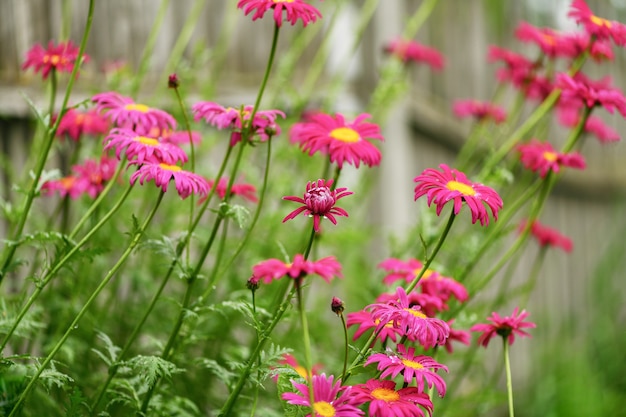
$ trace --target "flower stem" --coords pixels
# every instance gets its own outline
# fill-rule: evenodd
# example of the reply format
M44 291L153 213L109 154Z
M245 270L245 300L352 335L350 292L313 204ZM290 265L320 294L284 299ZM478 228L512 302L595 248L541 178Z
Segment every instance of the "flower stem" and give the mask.
M278 39L280 28L281 26L275 25L270 53L265 71L262 82L259 89L252 112L250 116L249 123L246 127L246 130L250 136L243 135L243 140L247 139L253 135L252 128L254 117L260 105L269 77L272 67L275 56Z
M134 234L133 238L125 251L120 257L116 264L112 267L82 307L64 334L44 360L16 402L12 411L9 415L9 417L15 416L19 411L23 402L34 386L40 376L46 367L58 352L87 311L90 306L99 295L138 244L145 230L155 214L162 200L165 193L161 191L154 207L138 230Z
M314 396L312 376L312 358L310 336L302 292L302 283L303 277L299 277L294 282L298 304L303 336L304 351L306 371L306 380L309 387L309 396L311 411L311 416L315 416L316 412L313 406L315 401Z
M349 348L349 343L347 327L345 318L342 311L339 315L341 319L344 336L344 357L342 374L341 379L343 384L344 379L346 376Z
M509 355L509 350L508 337L503 337L504 366L505 366L506 377L507 385L508 403L509 413L509 417L514 417L513 397L512 384L511 371Z

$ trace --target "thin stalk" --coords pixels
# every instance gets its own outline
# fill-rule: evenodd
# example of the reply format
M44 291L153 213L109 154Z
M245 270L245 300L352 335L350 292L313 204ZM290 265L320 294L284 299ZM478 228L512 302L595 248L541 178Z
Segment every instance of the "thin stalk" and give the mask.
M144 232L154 216L162 200L165 193L161 191L154 207L138 230L134 234L133 238L125 251L120 257L116 264L110 270L90 296L67 329L64 334L44 360L16 402L13 409L8 417L14 417L27 396L33 388L38 379L47 366L53 359L87 311L90 306L99 295L138 244Z
M542 266L547 252L547 246L542 246L537 254L532 270L531 270L527 284L525 287L525 293L522 300L519 305L521 308L525 308L529 300L531 294L535 286Z
M508 401L509 417L514 417L513 396L512 384L511 369L509 355L509 350L508 337L503 337L503 342L504 364L506 374L507 392Z
M298 278L293 282L296 289L296 294L299 310L303 338L306 373L306 380L309 387L308 392L309 392L309 396L311 412L311 416L316 415L316 411L313 407L315 402L312 377L312 357L310 336L302 292L302 278Z
M342 375L341 374L342 385L346 376L347 366L348 361L349 343L347 327L345 318L342 311L339 315L341 319L342 324L342 328L344 335L344 355Z

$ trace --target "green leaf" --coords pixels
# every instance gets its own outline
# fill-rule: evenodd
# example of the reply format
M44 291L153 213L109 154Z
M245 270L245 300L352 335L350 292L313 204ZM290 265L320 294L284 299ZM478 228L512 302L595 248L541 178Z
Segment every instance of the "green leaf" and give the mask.
M67 385L75 381L67 375L56 370L52 363L50 368L44 369L39 377L39 381L45 385L48 390L55 386L62 389L67 388Z
M65 417L83 417L89 415L91 411L88 401L88 399L84 396L82 392L78 387L74 387L69 397L70 402L68 406L65 410Z
M121 348L115 346L109 337L105 333L97 331L97 337L104 342L107 354L95 348L90 349L95 353L109 366L110 366L116 362L118 357L118 353L120 352Z
M184 369L177 368L174 364L160 357L154 356L148 356L138 355L122 363L131 369L131 372L139 377L144 388L151 389L160 378L170 378L174 374L184 372Z

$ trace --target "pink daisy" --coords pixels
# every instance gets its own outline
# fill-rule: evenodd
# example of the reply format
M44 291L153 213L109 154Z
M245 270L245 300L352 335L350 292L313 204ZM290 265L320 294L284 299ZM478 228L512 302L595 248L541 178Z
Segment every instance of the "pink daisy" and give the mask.
M44 81L53 69L57 71L71 73L78 56L79 48L74 45L71 41L61 42L55 46L54 41L49 41L47 49L45 49L39 44L34 45L27 53L26 59L22 66L22 69L33 67L35 73L41 71ZM88 62L89 58L85 53L82 58L83 62Z
M419 306L411 305L409 298L405 291L402 287L398 287L396 291L396 299L386 303L378 303L367 306L372 312L372 317L376 323L378 321L377 331L381 331L385 325L391 322L393 326L400 329L409 340L418 342L426 349L439 345L444 344L449 334L449 328L446 322L439 319L426 316L421 310Z
M542 178L546 176L549 171L559 172L561 167L565 166L577 169L584 169L586 165L583 156L576 152L570 153L561 153L557 151L547 142L541 142L537 140L532 140L527 144L520 144L517 148L520 153L520 159L525 168L538 173Z
M456 115L461 118L468 117L473 117L479 121L482 121L491 119L497 124L504 122L507 116L505 110L501 107L488 102L483 102L475 100L456 100L453 105L453 110Z
M185 163L188 159L187 155L182 149L175 145L159 141L158 139L141 135L132 130L124 128L114 128L104 141L104 150L115 149L115 153L118 159L120 159L123 151L129 160L141 164L145 162L162 162L173 165L179 162Z
M387 44L384 49L386 53L394 55L403 62L427 63L433 70L441 70L444 66L444 59L441 53L435 49L421 44L413 40L408 40L397 38Z
M351 391L353 387L341 387L341 381L334 382L334 377L323 374L312 376L313 402L311 405L309 385L292 381L293 386L299 393L291 393L287 392L282 394L282 398L290 404L306 407L310 410L312 407L315 411L315 417L352 417L364 415L363 411L359 410L353 403L352 395ZM311 417L310 413L306 415Z
M162 110L150 107L144 104L136 103L130 98L121 95L116 92L105 92L93 96L92 100L96 105L97 110L105 115L114 124L118 127L131 129L142 135L146 135L155 128L161 131L168 131L176 129L176 122L173 116Z
M604 123L602 119L594 116L589 116L585 124L584 129L585 132L592 134L602 143L607 143L621 140L618 132ZM571 101L559 101L557 109L558 121L563 125L567 127L572 128L579 124L581 116L581 103L575 102Z
M115 172L117 164L117 160L103 156L99 161L91 160L87 160L82 164L72 166L72 175L53 181L49 181L43 184L42 190L46 195L57 190L62 197L67 195L74 200L83 194L88 194L92 199L98 196L106 184L113 176Z
M577 44L574 39L564 35L550 28L538 28L526 22L521 22L515 30L515 36L523 42L531 42L537 44L543 53L551 58L560 57L574 58L578 55Z
M497 79L502 82L507 81L511 81L518 86L526 84L527 80L533 77L536 69L536 64L532 62L522 55L504 48L493 45L489 47L488 54L488 62L493 62L502 61L504 64L504 68L499 69L497 72Z
M597 62L607 61L611 61L614 59L614 55L611 42L607 40L601 41L591 37L587 32L577 32L564 35L573 46L575 51L572 57L575 58L588 51L592 59Z
M299 20L301 20L304 28L308 24L315 21L322 16L319 10L303 1L304 0L238 0L237 7L243 10L246 16L253 11L256 11L252 17L253 21L263 17L266 12L270 9L274 9L273 15L276 25L280 27L283 20L291 22L292 27ZM283 10L286 16L283 19Z
M263 280L264 283L269 284L272 280L276 280L286 276L296 279L300 279L307 275L314 274L318 275L323 278L326 282L330 282L333 277L342 277L341 268L341 264L332 256L326 257L316 261L311 261L305 260L303 255L297 253L292 262L286 263L277 259L269 259L261 262L253 266L253 275L256 280Z
M361 114L352 122L347 122L342 114L337 113L333 116L322 113L317 113L307 117L304 122L294 124L290 131L290 142L299 144L302 150L312 155L318 152L329 155L330 161L336 163L340 169L346 163L359 167L361 163L370 167L379 165L381 160L381 153L368 139L384 140L378 125L364 121L372 116L368 114Z
M444 397L446 390L446 385L444 380L434 370L442 369L448 372L448 367L437 362L431 357L423 355L415 355L415 347L406 348L402 343L397 346L398 353L393 353L388 348L387 353L374 353L365 361L364 367L373 363L378 363L377 369L382 372L380 378L391 377L391 380L402 373L405 384L411 384L414 378L416 379L417 387L420 392L424 392L425 388L424 379L429 388L435 386L440 397Z
M139 179L140 184L144 185L144 182L154 180L156 186L162 188L163 192L166 192L170 181L174 180L175 186L180 197L184 199L193 193L200 196L206 195L209 190L208 182L201 176L191 172L183 170L180 166L164 163L146 162L129 178L132 185Z
M546 226L535 220L531 226L530 232L542 247L548 246L559 247L568 253L572 251L573 245L571 239L563 235L557 230ZM523 231L527 227L527 222L523 221L520 225L520 231Z
M75 199L82 195L84 191L83 183L77 181L77 177L74 175L70 175L56 180L50 180L43 183L41 187L41 191L43 195L50 195L57 191L61 197L68 196L73 199Z
M180 146L184 144L189 144L190 142L189 131L184 131L162 130L158 128L153 128L147 132L145 136L160 139L161 142L175 145ZM199 144L201 140L201 134L197 131L191 131L191 142L194 144Z
M579 73L573 78L564 73L558 73L556 79L556 86L562 89L561 99L564 101L571 100L575 102L579 102L590 108L597 106L602 106L611 114L616 110L624 117L626 117L626 98L621 91L610 86L610 79L606 78L598 81L594 81Z
M626 44L626 25L616 21L611 21L595 16L584 0L573 0L568 16L574 18L576 22L583 25L588 34L600 40L612 39L618 45L622 45Z
M463 173L450 168L444 164L440 164L441 172L434 169L427 169L420 175L415 178L414 182L418 183L415 188L415 200L426 194L429 207L434 202L437 207L436 212L438 216L447 202L454 201L454 214L458 215L464 201L471 211L473 225L478 219L483 227L489 223L489 216L485 205L490 209L495 221L503 204L502 199L493 189L482 184L470 182Z
M359 326L353 336L353 340L357 340L360 336L370 329L376 328L378 327L379 321L374 320L370 311L364 310L347 314L347 327L357 325ZM402 334L400 329L394 327L392 323L388 323L377 332L376 338L384 344L389 339L396 343L397 336Z
M502 317L496 312L486 319L492 324L477 324L471 327L470 331L477 332L482 332L478 339L478 343L485 347L494 336L498 335L508 340L509 345L513 345L516 333L519 337L531 336L522 328L536 328L536 323L522 321L530 314L524 310L518 314L518 307L516 307L511 316Z
M62 138L67 137L77 142L84 134L94 136L98 136L107 133L109 129L109 122L95 110L81 111L74 109L69 109L62 117L55 136Z
M288 353L284 354L282 359L277 362L281 365L287 365L292 368L293 368L296 373L304 379L306 380L310 379L307 371L305 367L299 364L298 360L292 355ZM320 370L323 366L320 364L316 364L312 366L312 375L318 375ZM277 372L273 377L274 381L277 381L279 375Z
M433 405L427 394L420 392L418 388L414 387L407 387L396 391L396 385L394 381L386 380L369 379L366 383L354 386L352 391L353 401L357 404L364 404L369 402L368 412L371 417L424 417L424 412L420 406L424 408L430 416L432 415Z
M433 317L439 312L447 310L448 308L447 304L439 297L415 291L412 291L407 295L410 307L418 306L421 312L429 317ZM378 303L385 303L394 302L398 297L393 293L384 293L377 296L375 302Z
M256 189L253 184L241 183L233 183L231 190L231 195L238 195L247 200L253 202L258 202L258 199L256 195ZM226 193L228 184L228 178L222 177L218 182L215 192L222 200L226 197ZM213 180L209 180L209 186L211 190L216 182ZM204 200L199 200L200 204Z
M303 206L293 211L283 219L283 223L294 218L301 213L306 216L312 216L314 220L314 228L315 232L320 232L320 226L321 218L326 218L332 223L336 225L337 223L335 216L343 216L348 217L348 213L343 209L335 206L337 200L346 196L353 194L344 187L331 189L334 180L328 180L318 179L317 182L308 182L306 188L303 198L295 196L285 196L283 199L303 204Z
M455 319L452 319L447 321L450 328L450 332L449 336L446 340L444 347L448 353L453 353L452 341L456 341L465 345L470 346L470 332L465 330L458 330L453 328L452 325Z

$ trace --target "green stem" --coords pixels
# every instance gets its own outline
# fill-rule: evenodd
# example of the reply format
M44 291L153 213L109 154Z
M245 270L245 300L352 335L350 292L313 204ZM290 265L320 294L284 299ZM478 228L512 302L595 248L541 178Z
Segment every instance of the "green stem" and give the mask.
M349 343L347 327L345 318L343 314L344 313L339 313L341 319L344 336L344 357L342 374L341 379L343 385L343 382L346 376L347 366L348 361Z
M308 391L311 411L311 416L315 416L316 412L313 406L315 402L312 377L312 357L310 336L302 292L302 278L298 278L293 282L296 289L296 295L299 309L299 313L301 322L303 338L306 373L306 380L309 387Z
M307 260L311 252L315 238L316 235L315 231L314 226L312 226L310 236L306 247L303 253L304 259Z
M275 25L270 53L267 64L264 74L263 79L258 92L252 112L250 116L249 122L245 130L248 133L242 135L242 140L247 141L245 140L251 138L254 133L252 130L253 121L257 111L261 103L265 88L266 88L269 77L272 67L274 61L280 28L278 25Z
M508 401L509 417L514 417L513 397L512 382L510 362L509 355L509 350L508 337L503 337L503 343L504 363L506 375L507 391Z
M527 285L525 289L526 291L524 297L519 306L523 308L526 307L533 289L534 289L544 260L547 252L547 246L541 246L537 255L528 279Z
M44 360L16 402L12 411L9 415L9 417L15 416L19 411L22 404L44 370L58 352L87 311L90 306L99 295L138 244L145 230L155 214L162 200L165 193L161 191L154 207L138 230L135 233L129 245L117 262L106 275L85 303L72 322L68 327L65 333Z

